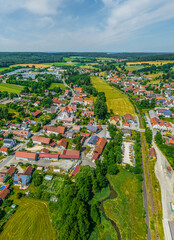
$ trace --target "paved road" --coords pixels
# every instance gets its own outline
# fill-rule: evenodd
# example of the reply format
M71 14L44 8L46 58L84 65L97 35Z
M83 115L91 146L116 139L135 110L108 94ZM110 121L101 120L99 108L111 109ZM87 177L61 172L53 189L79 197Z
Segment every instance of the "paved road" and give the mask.
M155 167L155 172L158 180L160 184L161 190L162 207L163 211L163 225L164 229L165 237L166 240L172 240L171 231L170 233L169 225L168 221L172 221L170 220L174 219L174 212L171 211L170 202L173 202L174 200L174 194L173 190L174 184L173 186L174 180L174 173L172 170L171 173L167 171L167 166L170 166L166 158L159 149L154 141L153 142L153 147L155 148L157 155L157 159Z
M167 167L170 166L170 165L166 158L160 150L156 144L154 140L153 141L152 144L157 154L157 159L155 167L155 173L160 185L161 191L162 206L163 214L163 225L165 237L166 240L172 240L172 238L169 226L169 220L170 222L173 218L174 220L174 212L171 211L170 202L173 202L174 200L174 191L173 193L174 187L174 173L172 169L171 173L167 171ZM146 119L148 123L148 127L152 130L153 134L153 139L156 133L157 132L153 130L149 117L146 114Z
M66 87L70 89L72 93L72 95L69 105L71 105L74 100L74 98L75 94L73 89L68 85L66 83L64 78L63 77L63 82L65 86Z

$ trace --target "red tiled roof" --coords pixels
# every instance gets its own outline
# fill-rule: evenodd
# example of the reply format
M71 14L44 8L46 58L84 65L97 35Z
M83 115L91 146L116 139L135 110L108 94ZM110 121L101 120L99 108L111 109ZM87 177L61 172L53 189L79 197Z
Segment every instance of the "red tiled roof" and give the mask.
M67 149L69 150L64 150L62 155L59 156L59 158L70 159L79 159L80 156L80 152L76 150L71 150Z
M132 115L130 114L126 114L125 113L124 118L126 122L130 120L134 121L134 119Z
M0 199L4 200L10 192L11 191L7 188L4 188L0 193Z
M40 150L40 153L49 153L50 151L48 149L44 148Z
M30 175L34 169L33 167L29 165L26 169L24 173L22 174L25 175Z
M149 151L150 156L153 157L157 157L156 152L154 148L150 148Z
M61 146L60 145L64 147L65 149L67 146L67 140L63 138L59 141L57 141L57 146Z
M15 172L16 168L12 166L13 167L11 167L7 170L7 174L11 176L13 176L11 175Z
M39 110L38 110L32 114L34 115L32 116L36 117L40 114L43 113Z
M34 135L32 138L32 140L36 142L40 142L40 143L49 145L51 140L52 139L47 138Z
M34 153L23 151L16 151L15 153L15 157L20 157L18 158L22 157L20 158L26 158L35 159L37 155L38 154Z
M120 118L119 116L114 116L110 118L110 122L111 121L113 120L117 122Z
M39 158L53 158L56 159L54 158L58 159L59 155L58 153L39 153Z
M7 152L8 148L3 146L0 148L0 152Z
M99 154L100 156L105 146L107 141L106 138L103 137L101 138L97 141L96 146L94 150L94 152Z
M64 126L57 126L59 127L53 126L44 126L43 129L48 131L57 133L64 134L66 129L66 127Z
M75 176L79 171L82 166L81 165L77 165L72 173L72 176Z

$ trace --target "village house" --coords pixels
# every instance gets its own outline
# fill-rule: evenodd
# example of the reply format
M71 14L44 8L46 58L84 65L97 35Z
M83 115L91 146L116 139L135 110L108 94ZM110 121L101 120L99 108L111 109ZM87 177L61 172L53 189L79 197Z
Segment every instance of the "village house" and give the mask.
M8 155L8 154L7 151L8 153L8 148L3 146L1 146L0 149L0 153L4 155Z
M8 169L4 170L1 172L0 173L0 182L3 183L7 182L7 180L11 178L14 174L16 172L16 168L12 166L13 167L11 167Z
M65 150L67 147L67 143L68 143L66 139L62 138L61 140L57 141L57 148L60 150Z
M34 135L32 138L34 144L38 144L49 145L51 143L51 139L49 138L38 136Z
M6 147L10 149L14 147L16 144L16 140L14 139L4 139L3 143L3 147Z
M120 117L118 116L114 116L109 119L110 124L117 125L119 123Z
M8 184L7 184L4 189L0 192L0 200L3 201L6 199L7 199L7 198L10 193L10 188L9 190L10 185Z
M40 102L38 101L37 100L34 104L34 106L38 107L39 105L40 107Z
M164 131L172 131L172 126L168 121L160 120L156 118L152 118L150 119L151 121L152 126L154 129L158 129Z
M19 136L17 137L26 138L30 138L31 136L31 132L26 130L15 130L14 129L13 134Z
M125 122L132 123L134 123L135 122L134 117L130 114L125 114L124 116Z
M14 185L16 185L24 187L28 186L31 180L34 169L33 167L29 166L28 166L24 172L25 173L15 174L13 182Z
M35 111L37 112L32 113L32 116L35 118L39 117L42 113L40 110Z
M58 135L59 134L64 134L66 129L66 127L62 126L54 127L56 126L44 126L43 129L43 131L47 133L48 134L52 134L50 133Z

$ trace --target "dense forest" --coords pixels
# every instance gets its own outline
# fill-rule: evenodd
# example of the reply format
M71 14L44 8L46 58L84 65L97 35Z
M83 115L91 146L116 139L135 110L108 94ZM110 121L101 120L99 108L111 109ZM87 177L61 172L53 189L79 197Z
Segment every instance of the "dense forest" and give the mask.
M95 52L61 52L56 53L36 52L1 52L0 55L0 67L7 67L11 65L16 64L43 63L47 63L62 62L64 57L78 57L89 58L104 57L109 58L124 59L142 61L148 60L148 61L160 59L158 60L174 60L174 54L169 54L163 53L165 54L157 53L115 53Z

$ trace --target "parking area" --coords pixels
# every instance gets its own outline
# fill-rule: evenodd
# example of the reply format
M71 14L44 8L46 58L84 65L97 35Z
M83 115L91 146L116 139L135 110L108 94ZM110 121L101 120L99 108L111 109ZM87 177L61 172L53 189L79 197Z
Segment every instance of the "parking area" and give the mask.
M134 151L134 147L133 149L134 143L132 142L125 142L124 140L123 145L123 149L122 160L122 164L126 165L127 164L131 165L132 166L136 165L135 164Z

